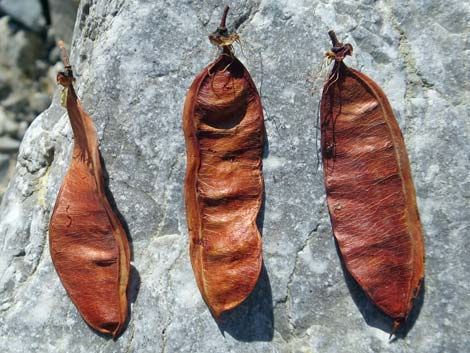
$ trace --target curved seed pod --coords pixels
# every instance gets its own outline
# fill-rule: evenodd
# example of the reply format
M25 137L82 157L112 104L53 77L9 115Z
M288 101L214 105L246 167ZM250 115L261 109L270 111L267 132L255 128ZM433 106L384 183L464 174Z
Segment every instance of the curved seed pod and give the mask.
M220 27L209 37L212 43L222 47L223 53L196 77L188 92L184 109L183 123L187 152L187 167L185 183L185 196L187 217L190 239L190 257L198 286L205 301L216 318L243 302L253 289L258 279L262 262L262 244L256 221L262 200L263 188L262 165L262 153L264 134L264 122L260 97L248 72L234 55L231 44L238 39L236 34L229 35L225 27L226 7Z
M412 308L413 302L419 291L424 274L424 248L422 232L408 158L402 135L390 105L384 93L377 84L365 75L343 64L344 56L352 54L352 45L338 42L334 33L330 31L333 47L328 55L335 60L334 67L324 87L320 108L322 159L328 206L334 234L347 269L374 304L394 320L394 333L401 323L405 321Z
M126 291L128 283L130 264L130 252L126 234L118 218L113 211L105 195L102 171L95 129L92 121L83 109L81 103L77 97L73 85L74 77L63 44L59 42L65 66L65 72L60 72L57 77L58 83L64 86L63 96L74 135L74 146L72 160L58 195L49 226L49 238L52 261L64 287L85 321L92 327L102 333L116 335L121 331L127 316L127 300Z

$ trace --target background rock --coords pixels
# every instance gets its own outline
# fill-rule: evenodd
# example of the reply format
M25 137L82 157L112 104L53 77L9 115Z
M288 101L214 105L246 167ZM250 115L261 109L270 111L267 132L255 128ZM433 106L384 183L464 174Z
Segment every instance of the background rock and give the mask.
M86 0L81 3L76 23L72 59L77 75L77 90L97 127L110 190L132 241L134 269L130 291L132 310L128 328L116 342L96 334L83 322L61 285L51 263L47 240L47 227L55 199L70 159L72 136L67 117L55 94L53 105L32 122L21 146L16 171L2 202L0 213L0 347L3 352L244 352L465 352L470 342L465 324L470 320L469 241L470 156L469 147L470 85L467 60L470 11L466 2L356 1L240 1L234 6L227 22L244 38L243 52L236 50L252 74L263 99L268 140L265 147L264 169L266 200L260 219L263 232L265 268L253 295L218 326L200 297L190 265L183 197L185 153L181 119L185 95L195 75L217 55L205 36L218 25L222 9L219 1L181 2ZM309 70L323 60L323 54L330 46L326 32L333 27L341 39L354 45L355 55L346 62L371 76L386 91L401 126L408 148L426 240L426 283L409 323L392 343L387 340L392 322L378 312L343 271L335 248L325 202L323 180L317 157L317 108L319 92L309 95L310 85L305 82Z
M26 27L32 30L36 31L40 31L46 24L46 20L43 13L43 9L40 0L0 0L0 10L8 14Z
M70 44L76 15L77 4L75 0L60 1L32 0L0 0L0 149L4 152L6 143L13 138L17 143L8 143L8 163L0 162L0 200L11 175L16 159L18 148L9 148L14 145L18 146L27 127L36 116L50 105L52 95L55 89L55 75L57 71L53 66L60 58L55 43L58 37ZM54 20L51 27L51 15Z
M79 0L48 0L48 4L52 27L58 39L62 39L67 43L71 43L76 16Z

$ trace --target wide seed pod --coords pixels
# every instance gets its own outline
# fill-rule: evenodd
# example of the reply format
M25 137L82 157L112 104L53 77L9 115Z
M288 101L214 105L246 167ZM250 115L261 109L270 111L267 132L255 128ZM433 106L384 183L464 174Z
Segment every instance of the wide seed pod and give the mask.
M63 285L71 299L86 322L92 327L100 332L116 336L122 329L126 319L128 307L126 291L128 283L130 264L130 252L126 234L118 218L113 211L105 195L102 171L95 129L92 121L83 109L73 87L74 78L65 50L62 45L63 59L67 70L58 74L57 80L64 88L64 99L74 136L74 146L72 160L58 195L49 226L49 238L52 261Z
M378 85L367 76L343 64L344 57L352 52L352 45L339 43L331 30L333 46L330 56L335 59L334 67L324 87L321 103L321 139L323 167L328 206L334 234L347 269L374 304L394 320L394 332L410 313L424 276L424 248L422 232L405 144L399 127L387 98Z
M228 35L225 25L227 6L219 29L210 38L212 42L223 48L222 54L196 77L189 90L184 109L183 123L187 152L187 169L185 183L185 196L187 217L190 239L190 256L197 283L203 298L216 318L244 301L252 291L258 279L262 262L262 244L256 221L262 200L263 188L262 165L262 153L264 134L264 121L260 97L248 72L233 54L231 43L238 38L234 34Z

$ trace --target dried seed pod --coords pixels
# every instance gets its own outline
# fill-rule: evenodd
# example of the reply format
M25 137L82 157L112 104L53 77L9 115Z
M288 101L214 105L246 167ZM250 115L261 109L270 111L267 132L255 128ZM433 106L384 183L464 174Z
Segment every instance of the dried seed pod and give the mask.
M339 43L333 31L329 31L334 47L327 54L335 60L333 70L324 86L320 110L322 159L328 206L334 234L337 240L346 268L362 288L373 303L394 320L394 332L406 319L412 308L413 302L419 291L424 274L424 248L422 232L408 158L403 138L389 102L380 87L367 76L343 64L344 56L352 54L352 45Z
M231 44L239 38L236 34L229 35L225 26L226 8L220 26L210 37L211 42L222 48L222 54L197 76L191 86L185 102L183 123L187 152L187 167L185 183L185 196L187 217L190 239L190 256L197 283L203 298L216 318L241 303L252 291L258 279L262 262L262 244L256 221L262 200L263 188L262 165L262 152L264 136L264 121L260 97L248 72L234 55Z
M85 113L73 87L74 76L62 42L59 43L66 71L58 73L57 80L64 88L63 96L74 135L74 144L72 160L58 195L49 226L49 238L52 261L63 285L85 321L99 332L116 336L122 329L126 319L128 307L126 291L128 283L130 264L130 252L126 234L118 218L111 208L105 194L102 171L95 129L91 118Z

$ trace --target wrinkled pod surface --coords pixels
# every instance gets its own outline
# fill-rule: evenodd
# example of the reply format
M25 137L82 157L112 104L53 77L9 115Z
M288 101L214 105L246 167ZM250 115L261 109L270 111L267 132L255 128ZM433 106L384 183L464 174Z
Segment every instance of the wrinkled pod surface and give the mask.
M187 152L187 167L185 183L186 212L190 238L190 257L197 284L205 301L216 318L243 302L252 291L258 279L262 263L262 243L256 220L261 205L263 192L262 157L264 134L264 123L261 101L255 85L246 69L234 55L231 46L231 37L226 32L225 23L226 9L221 26L209 39L223 48L220 56L196 77L188 92L184 109L183 123Z
M128 307L126 292L129 277L130 253L127 236L118 218L111 208L105 194L102 171L95 129L91 118L85 113L73 87L73 74L66 57L66 71L58 74L57 80L64 88L63 97L74 135L74 145L72 159L57 197L49 227L49 238L52 261L64 287L83 318L91 327L104 334L119 335L126 320Z
M379 86L367 76L345 65L343 59L353 51L351 45L339 43L331 30L333 45L330 55L335 61L331 74L324 86L320 108L322 159L328 207L334 234L347 269L373 303L394 320L394 331L407 319L420 288L424 275L424 247L422 231L408 158L402 134L386 96Z

